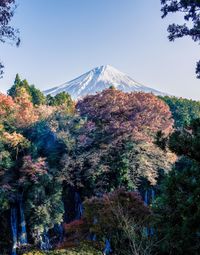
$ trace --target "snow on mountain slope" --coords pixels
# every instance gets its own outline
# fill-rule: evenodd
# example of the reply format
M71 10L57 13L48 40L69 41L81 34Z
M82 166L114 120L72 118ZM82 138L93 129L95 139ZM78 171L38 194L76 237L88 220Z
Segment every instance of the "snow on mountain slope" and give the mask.
M125 92L140 91L148 93L152 93L156 95L166 95L166 94L156 90L142 85L133 80L132 78L125 74L119 71L113 67L108 65L98 67L86 73L71 81L65 83L57 87L44 91L46 95L50 94L50 95L54 96L59 93L63 92L67 92L71 95L74 100L78 99L88 95L94 94L112 86L113 86L117 89L121 90Z

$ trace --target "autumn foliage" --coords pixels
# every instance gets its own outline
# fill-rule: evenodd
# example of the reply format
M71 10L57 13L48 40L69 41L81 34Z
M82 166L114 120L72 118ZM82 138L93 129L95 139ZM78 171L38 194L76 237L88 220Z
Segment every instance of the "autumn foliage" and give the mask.
M0 94L0 110L1 118L0 116L1 121L10 121L17 127L24 127L28 126L32 124L38 120L38 117L36 109L33 105L27 92L22 88L20 88L17 93L17 95L15 99L9 96L2 94Z
M5 95L1 93L0 94L0 120L3 120L13 113L15 109L15 104L13 100L10 96Z
M98 93L94 96L86 96L83 100L78 102L77 108L82 116L87 116L89 120L93 121L96 125L101 127L105 132L111 135L124 135L131 134L135 139L143 140L150 139L153 133L154 134L161 129L167 136L172 130L173 122L172 118L171 113L168 106L162 101L152 94L142 93L143 92L135 93L125 93L115 89L111 88Z
M20 170L21 178L19 179L19 183L22 184L25 182L32 181L30 182L37 183L38 181L38 177L44 175L48 173L48 168L44 158L40 158L34 161L31 157L32 156L25 156L23 159L23 164Z
M15 82L10 92L12 96L0 94L0 209L10 216L10 209L14 206L21 210L19 206L19 193L23 201L24 213L31 242L39 247L42 239L48 233L56 247L65 248L75 245L95 236L104 244L100 251L104 248L105 238L111 237L112 247L116 250L134 240L130 235L135 235L141 240L146 222L151 215L149 208L145 206L139 194L131 191L138 189L138 180L142 177L148 179L150 185L155 186L159 169L169 170L175 158L167 150L163 152L154 142L157 131L162 130L164 137L172 132L173 121L168 106L161 100L152 94L138 93L126 93L113 89L108 89L95 95L84 98L75 105L70 96L64 93L54 98L42 96L44 100L41 104L34 103L30 93L28 82L17 87ZM70 194L77 190L80 197L78 203L83 204L84 209L78 217L75 217L77 200ZM38 93L39 97L38 102L42 92ZM84 203L85 197L89 198ZM120 240L116 239L116 233Z
M134 219L138 223L144 225L146 220L150 215L150 211L148 207L144 206L144 202L142 200L140 196L137 192L127 192L122 188L116 190L113 192L106 194L101 197L93 197L85 201L85 220L91 225L91 229L98 234L103 234L108 236L118 229L120 226L120 222L119 213L120 213Z

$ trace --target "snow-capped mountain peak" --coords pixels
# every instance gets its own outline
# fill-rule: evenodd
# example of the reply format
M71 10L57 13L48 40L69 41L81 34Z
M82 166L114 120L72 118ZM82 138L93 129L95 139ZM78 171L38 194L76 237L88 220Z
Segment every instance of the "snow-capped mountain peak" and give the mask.
M141 91L149 93L153 93L157 95L166 95L161 92L151 88L144 86L139 83L135 81L130 77L124 73L109 65L102 65L104 66L97 67L75 79L65 83L57 87L44 91L46 95L50 94L54 96L59 93L66 92L70 94L72 98L76 100L85 96L88 95L94 94L112 86L113 86L117 89L124 91L124 92Z

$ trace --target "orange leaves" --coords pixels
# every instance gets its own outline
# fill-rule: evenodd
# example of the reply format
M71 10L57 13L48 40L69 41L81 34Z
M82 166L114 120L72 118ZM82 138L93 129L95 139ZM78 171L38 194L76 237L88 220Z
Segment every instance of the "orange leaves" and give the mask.
M16 108L16 126L19 127L24 127L28 126L32 124L38 120L38 116L36 113L36 111L30 99L30 97L28 93L26 92L25 88L20 88L17 90L17 94L15 98Z
M20 88L17 90L17 94L14 100L9 96L2 94L0 94L0 121L3 122L8 122L13 123L15 127L19 128L23 128L28 126L36 122L41 114L41 110L40 112L35 108L30 100L30 97L24 88Z
M1 93L0 94L0 119L6 118L7 117L13 113L15 109L15 104L13 100L10 96L7 96Z

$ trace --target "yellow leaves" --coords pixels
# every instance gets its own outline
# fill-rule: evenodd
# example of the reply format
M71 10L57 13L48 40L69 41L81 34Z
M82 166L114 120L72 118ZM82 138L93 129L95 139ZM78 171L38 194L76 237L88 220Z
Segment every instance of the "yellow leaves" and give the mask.
M4 128L3 124L0 124L0 134L4 129Z
M3 132L3 133L2 137L4 142L13 148L16 149L19 147L27 148L29 146L30 142L22 135L18 133L14 132L11 134L7 132Z

